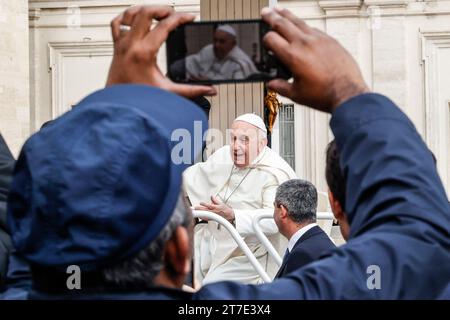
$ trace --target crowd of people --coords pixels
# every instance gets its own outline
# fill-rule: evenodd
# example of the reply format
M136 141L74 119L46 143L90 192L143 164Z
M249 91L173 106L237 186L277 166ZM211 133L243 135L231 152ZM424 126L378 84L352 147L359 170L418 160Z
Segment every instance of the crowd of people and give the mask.
M388 98L369 90L354 59L336 40L307 24L285 9L263 9L261 18L273 28L264 38L265 45L292 71L293 81L278 79L268 82L267 87L300 104L332 114L330 126L335 138L326 149L326 179L329 189L330 206L347 243L337 248L316 223L317 189L309 182L298 178L290 166L267 146L267 128L260 117L250 114L241 115L232 123L230 144L218 150L205 161L192 165L173 161L172 131L182 128L195 137L195 123L200 122L204 131L207 127L206 115L192 99L217 94L212 86L177 84L165 77L156 64L156 54L171 30L194 19L192 15L174 12L170 7L140 6L130 8L111 22L114 53L106 88L88 96L69 112L51 122L27 140L15 162L4 141L0 139L0 269L4 299L265 299L427 299L450 298L450 206L432 155L408 117ZM191 209L211 212L229 220L274 281L264 284L226 231L214 221L194 221ZM284 258L280 267L256 238L250 223L256 215L271 213L274 219L262 222L262 230ZM184 289L191 271L195 251L195 278L201 278L202 286L193 290ZM160 22L152 27L153 19Z

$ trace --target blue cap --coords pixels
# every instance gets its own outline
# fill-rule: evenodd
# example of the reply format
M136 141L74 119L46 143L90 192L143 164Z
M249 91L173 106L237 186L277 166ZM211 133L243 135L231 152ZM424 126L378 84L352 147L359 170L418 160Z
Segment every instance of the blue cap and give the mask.
M28 139L21 151L16 167L9 197L8 218L14 244L19 253L31 263L65 270L68 265L76 264L84 270L93 270L134 255L147 246L159 233L168 221L177 203L182 180L182 173L189 163L180 163L172 161L171 155L181 144L191 148L182 150L190 154L181 154L182 158L192 160L201 149L201 141L194 141L194 127L200 140L207 128L207 120L202 110L186 99L159 89L141 85L120 85L101 90L87 97L74 108ZM183 135L176 134L176 139L193 139L172 141L172 134L177 128Z

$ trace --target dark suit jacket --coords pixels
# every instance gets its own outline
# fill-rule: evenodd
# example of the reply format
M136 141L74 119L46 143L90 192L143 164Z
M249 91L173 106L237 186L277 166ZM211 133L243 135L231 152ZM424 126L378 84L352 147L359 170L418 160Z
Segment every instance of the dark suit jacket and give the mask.
M275 278L280 278L318 259L326 252L336 247L334 244L322 229L318 226L315 226L303 234L296 243L291 251L284 260Z

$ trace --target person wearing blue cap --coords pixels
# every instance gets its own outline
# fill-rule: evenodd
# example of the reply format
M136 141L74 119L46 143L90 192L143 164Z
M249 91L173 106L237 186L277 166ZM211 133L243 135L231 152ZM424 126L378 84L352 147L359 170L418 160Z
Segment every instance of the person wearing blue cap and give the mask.
M206 121L202 111L188 101L169 92L147 86L117 84L134 82L158 87L186 96L214 92L209 87L179 87L163 77L156 65L156 53L171 28L194 18L172 13L169 8L144 7L130 9L113 22L115 53L108 84L113 86L87 97L72 111L59 118L27 141L22 150L16 167L9 200L8 218L14 246L32 266L34 288L30 298L94 298L117 299L125 298L264 299L435 299L443 292L450 278L450 257L450 207L430 152L405 114L388 98L370 92L355 61L334 39L313 28L283 9L264 9L261 17L275 29L265 36L265 43L292 71L295 81L273 80L268 87L297 102L332 114L331 127L335 136L346 185L345 212L349 226L348 243L331 251L327 256L269 284L251 285L223 282L206 285L192 296L178 290L189 267L191 229L185 220L176 218L178 209L190 218L180 199L182 171L186 165L175 165L171 158L173 143L169 133L177 127L193 132L194 121ZM127 267L156 262L155 255L160 263L143 283L133 272L122 278ZM143 41L153 58L143 54L133 55ZM120 23L132 26L128 34L120 35ZM164 240L154 255L148 252L155 242ZM153 17L163 20L149 32ZM162 237L163 230L172 235Z
M207 120L203 111L187 98L216 93L213 87L203 86L194 87L172 83L162 76L158 69L136 68L127 61L156 43L161 33L166 33L180 23L194 19L191 15L173 13L172 9L165 7L134 7L113 21L113 36L115 40L115 54L106 88L88 96L69 112L58 118L28 139L22 149L17 162L9 197L8 220L15 248L31 267L33 288L29 294L30 299L62 297L71 298L85 295L92 298L131 299L180 299L186 296L180 289L190 269L191 263L190 238L193 220L191 212L185 201L182 185L182 173L191 163L180 162L174 148L180 141L171 139L176 130L186 130L191 138L195 137L194 126L201 127L200 140L207 128ZM190 149L181 151L191 155L191 160L200 153L202 144L192 140L188 144ZM146 39L139 31L150 28L152 17L164 20L153 29L153 37ZM123 23L132 24L132 30L126 34L117 34L117 27ZM128 49L130 38L140 45ZM126 54L121 56L121 46L127 47ZM144 64L154 60L145 58ZM156 56L158 50L150 51Z

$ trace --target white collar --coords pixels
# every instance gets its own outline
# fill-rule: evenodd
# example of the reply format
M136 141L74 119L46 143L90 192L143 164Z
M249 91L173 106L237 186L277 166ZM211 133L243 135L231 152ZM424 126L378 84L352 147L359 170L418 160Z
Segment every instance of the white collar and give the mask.
M308 231L312 228L319 225L316 224L318 223L312 223L305 226L300 229L289 239L288 248L288 249L290 253L293 249L298 240Z

